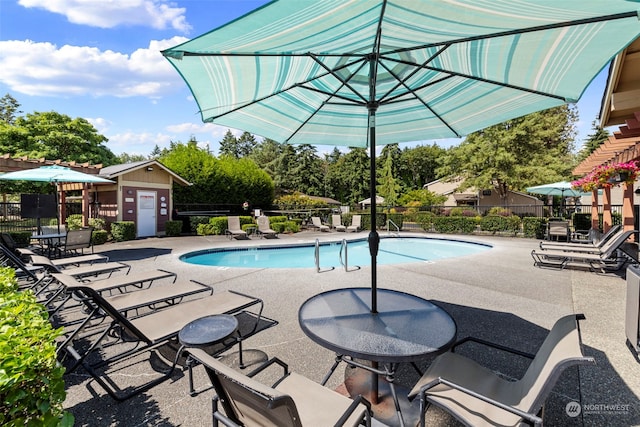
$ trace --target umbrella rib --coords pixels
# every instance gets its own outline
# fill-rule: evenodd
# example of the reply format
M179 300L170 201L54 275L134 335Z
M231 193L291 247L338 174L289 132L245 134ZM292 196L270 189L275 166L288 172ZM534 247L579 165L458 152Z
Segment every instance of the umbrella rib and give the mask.
M422 45L405 48L400 48L384 52L387 54L391 54L417 50L421 50L433 47L442 46L448 44L457 44L486 39L516 35L575 26L620 19L634 18L638 18L638 11L631 11L622 13L594 17L543 25L524 28L468 37L458 39L426 44Z
M354 76L366 65L366 61L359 59L350 63L349 66L361 61L361 63L355 71L350 75L348 79L342 78L337 72L347 67L346 64L342 66L335 69L331 69L328 67L321 61L318 58L315 54L310 53L309 56L319 65L326 70L329 74L333 76L341 82L343 86L345 86L351 90L355 95L361 98L363 102L367 102L366 98L356 90L349 84L349 80ZM340 96L335 93L343 87L341 85L333 94L327 93L333 96L340 97L345 99L350 100L349 98ZM317 91L324 93L318 89Z

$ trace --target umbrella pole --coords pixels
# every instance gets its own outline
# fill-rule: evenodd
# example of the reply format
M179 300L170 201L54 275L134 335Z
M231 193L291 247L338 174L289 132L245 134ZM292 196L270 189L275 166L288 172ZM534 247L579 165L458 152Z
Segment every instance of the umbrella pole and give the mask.
M375 113L378 106L370 102L368 107L369 113L369 133L370 155L370 190L371 230L368 237L369 248L371 257L371 313L377 313L377 256L379 245L379 236L376 229L376 175L375 152L376 145L375 142Z

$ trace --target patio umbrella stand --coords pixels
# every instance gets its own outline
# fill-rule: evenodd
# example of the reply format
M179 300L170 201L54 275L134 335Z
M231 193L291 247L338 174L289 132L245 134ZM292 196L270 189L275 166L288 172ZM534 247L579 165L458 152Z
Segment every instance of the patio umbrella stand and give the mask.
M587 85L613 56L639 35L638 4L622 0L568 0L561 2L510 0L444 2L437 0L389 0L369 1L327 0L313 2L275 1L214 30L162 52L187 83L197 103L203 120L247 131L282 143L362 147L370 148L371 231L369 235L371 258L372 312L376 312L376 259L379 239L375 225L376 201L375 163L376 147L383 144L459 137L509 119L578 100Z

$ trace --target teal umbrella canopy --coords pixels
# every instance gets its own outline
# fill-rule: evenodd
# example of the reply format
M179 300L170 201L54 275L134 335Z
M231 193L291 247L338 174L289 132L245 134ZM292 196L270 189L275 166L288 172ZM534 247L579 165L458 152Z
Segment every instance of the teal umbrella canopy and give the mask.
M50 165L37 168L21 170L15 172L11 172L0 175L0 179L4 180L21 181L26 181L58 183L96 183L113 184L113 181L94 175L82 173L69 168L56 165Z
M640 34L639 2L623 0L456 0L321 0L315 1L283 0L272 2L214 30L162 52L186 82L197 103L202 120L250 132L282 143L363 147L370 148L370 198L376 200L375 146L393 143L458 137L516 117L578 100L589 83L610 60ZM376 260L379 239L373 220L369 240L371 256L372 311L376 311ZM372 219L377 211L375 202L371 204Z
M588 193L577 190L573 188L570 182L563 181L531 187L526 188L526 191L533 194L537 194L554 196L569 197L577 197L591 195L591 192Z

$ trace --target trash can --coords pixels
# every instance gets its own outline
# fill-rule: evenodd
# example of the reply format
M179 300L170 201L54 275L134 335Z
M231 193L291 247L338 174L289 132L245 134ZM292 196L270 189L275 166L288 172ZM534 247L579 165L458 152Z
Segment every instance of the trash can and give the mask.
M627 284L626 309L625 322L625 331L628 342L637 356L640 351L640 338L639 334L640 328L640 266L632 265L627 268L626 280Z

